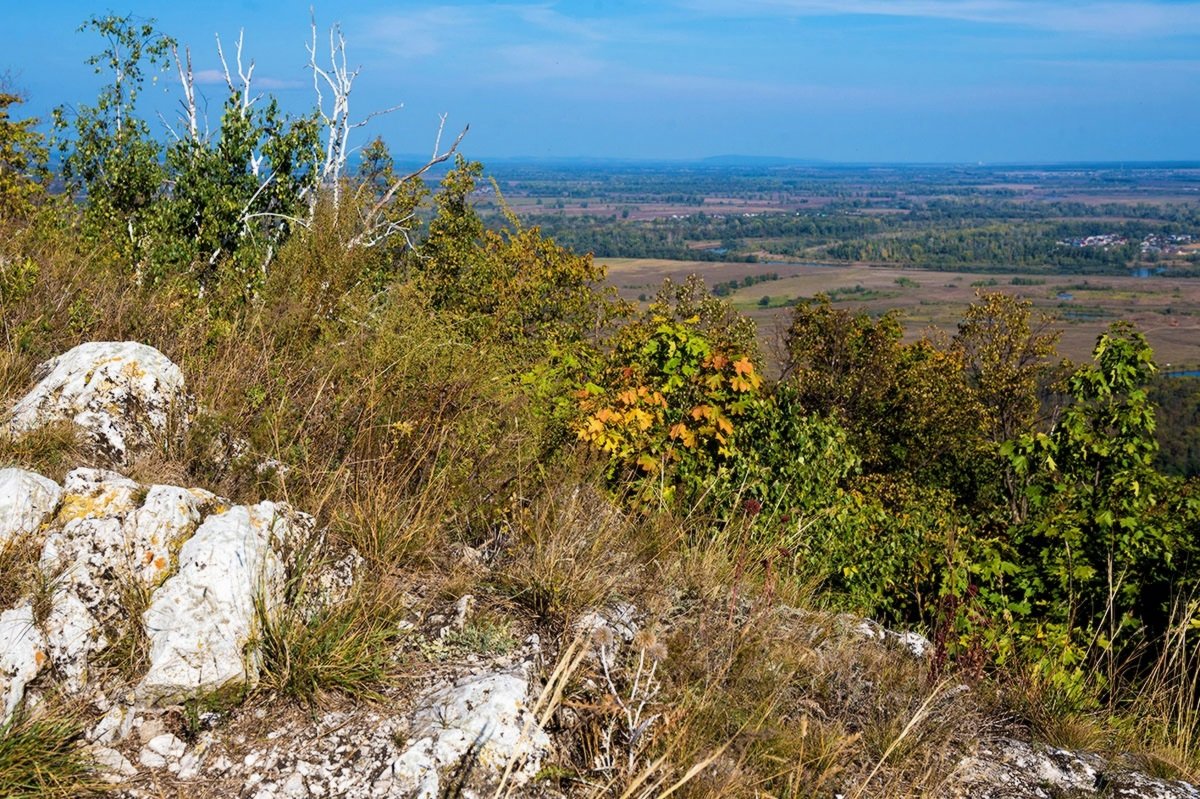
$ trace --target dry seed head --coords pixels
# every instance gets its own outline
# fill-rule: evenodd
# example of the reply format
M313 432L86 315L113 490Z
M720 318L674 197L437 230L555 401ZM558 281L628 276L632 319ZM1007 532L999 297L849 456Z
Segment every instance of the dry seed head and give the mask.
M594 629L592 633L592 640L598 647L607 648L614 646L616 639L612 629L607 625L603 625Z

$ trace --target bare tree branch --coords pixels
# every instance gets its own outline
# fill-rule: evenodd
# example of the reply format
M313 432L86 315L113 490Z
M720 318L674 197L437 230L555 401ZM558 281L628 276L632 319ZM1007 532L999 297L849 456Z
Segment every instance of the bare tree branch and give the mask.
M435 143L435 149L430 160L418 169L395 180L389 188L363 217L363 229L347 243L347 250L360 246L373 246L388 236L379 237L378 232L387 229L392 223L387 220L380 222L380 217L402 186L406 185L422 175L435 165L446 161L456 152L461 142L469 130L469 125L465 126L448 149L439 154L437 147L440 143L447 115L442 113ZM412 245L406 233L405 238ZM392 235L397 231L393 230L388 235Z
M241 95L239 106L240 111L244 117L253 104L262 98L260 93L252 98L250 94L253 72L255 68L255 62L251 60L248 68L244 68L243 59L244 29L239 32L236 48L235 57L238 79L238 84L233 81L229 66L224 53L219 34L216 37L218 54L221 61L226 82L230 92Z
M348 157L353 150L350 145L350 135L352 130L362 127L375 117L394 112L403 106L398 105L369 114L360 121L352 122L350 115L350 96L361 67L350 70L346 49L346 41L340 25L335 23L329 30L329 63L327 68L318 63L318 31L314 11L310 7L311 41L305 46L309 56L308 67L312 70L318 115L326 131L325 152L324 159L318 170L318 183L330 189L335 212L340 207L342 199L342 179L346 174ZM331 103L326 107L326 90L330 93Z
M190 141L195 142L199 141L198 121L192 61L189 47L185 47L183 60L181 60L176 43L171 42L171 50L177 69L184 97L179 101L183 111L182 115L186 122ZM175 139L180 140L177 134Z

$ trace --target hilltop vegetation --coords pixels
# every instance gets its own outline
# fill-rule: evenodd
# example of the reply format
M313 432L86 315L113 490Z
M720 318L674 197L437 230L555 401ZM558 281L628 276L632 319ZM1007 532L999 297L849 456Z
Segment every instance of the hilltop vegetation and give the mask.
M1056 356L1056 334L1026 301L981 292L950 336L905 343L897 317L854 312L819 296L791 308L781 377L770 379L753 324L695 279L666 285L641 309L618 300L594 260L508 213L501 227L487 226L472 203L482 167L458 155L437 186L397 172L382 142L372 143L357 171L329 152L340 122L318 112L291 118L268 98L250 104L247 81L232 80L218 127L164 143L140 115L138 89L178 48L150 26L108 16L90 24L110 45L96 63L109 81L93 105L55 115L60 174L47 175L47 147L13 93L0 95L0 393L5 408L28 387L37 363L84 340L137 340L161 349L188 374L197 405L188 441L135 464L137 480L183 479L237 500L286 499L366 560L366 579L326 628L281 627L266 656L271 688L290 700L316 703L333 694L365 698L412 666L385 656L398 628L394 598L403 587L444 598L470 593L486 604L495 628L524 624L565 643L580 613L622 599L658 613L670 635L641 649L662 666L652 704L662 721L634 731L612 725L623 709L589 694L583 674L569 687L580 740L544 778L564 790L619 797L679 782L678 796L914 795L940 783L973 714L1006 719L1048 739L1139 752L1164 773L1200 778L1196 633L1200 618L1200 484L1158 471L1153 354L1137 329L1117 322L1097 341L1090 363L1066 364ZM918 665L856 660L851 650L816 661L788 643L783 607L845 610L929 635L934 653ZM26 465L56 476L79 458L70 434L43 433L0 441L0 465ZM928 709L957 684L969 685L969 714L929 719ZM17 724L0 730L0 794L13 745L29 728ZM459 570L452 554L466 548L493 553L489 569ZM620 756L602 773L594 768L602 729ZM15 575L29 553L1 552L0 565ZM726 219L704 236L735 238ZM846 231L821 229L831 243Z

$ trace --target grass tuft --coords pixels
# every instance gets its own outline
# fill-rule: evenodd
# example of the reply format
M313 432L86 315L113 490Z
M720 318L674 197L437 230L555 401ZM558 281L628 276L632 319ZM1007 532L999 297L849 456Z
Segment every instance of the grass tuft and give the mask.
M269 614L260 605L258 615L260 629L261 689L277 692L310 705L321 704L332 693L363 699L380 699L382 689L394 683L399 669L395 654L401 631L398 624L402 610L393 598L378 594L370 597L360 593L351 599L317 611L310 617L290 607Z
M40 710L37 716L19 715L0 728L0 795L9 799L50 799L96 795L107 787L100 781L90 760L81 745L84 728L83 716L67 708L52 711Z

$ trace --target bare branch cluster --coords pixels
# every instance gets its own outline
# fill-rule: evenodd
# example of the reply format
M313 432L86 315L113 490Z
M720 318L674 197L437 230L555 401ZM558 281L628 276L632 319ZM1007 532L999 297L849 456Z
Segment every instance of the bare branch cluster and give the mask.
M315 185L327 191L336 214L344 202L345 180L349 175L348 161L355 149L351 146L352 132L367 125L373 119L402 109L403 103L372 112L357 120L351 116L350 98L361 67L350 68L346 47L346 39L340 24L335 23L328 31L328 62L322 62L318 25L311 15L311 40L305 44L315 97L315 112L323 130L323 156L313 167L316 178ZM347 247L373 247L395 236L403 236L411 247L408 235L413 219L411 212L397 219L387 213L401 189L456 153L470 126L464 127L447 149L441 149L447 116L441 114L430 160L417 169L393 180L382 193L362 214L358 231L347 243ZM190 48L180 49L172 42L171 51L182 91L178 130L162 119L164 125L177 142L185 140L198 144L208 141L208 127L199 110ZM254 60L244 60L244 31L240 31L232 57L228 58L220 36L216 35L216 48L226 85L241 117L245 120L263 95L253 90ZM259 188L241 214L243 224L257 217L279 215L253 211L254 202L271 183L274 176L263 169L264 156L259 149L250 157L250 171L260 182ZM307 218L280 217L293 224L308 227L316 210L317 193L306 187L302 194L308 205Z

